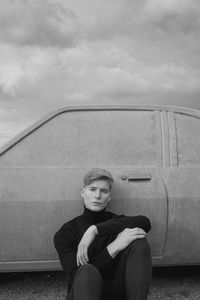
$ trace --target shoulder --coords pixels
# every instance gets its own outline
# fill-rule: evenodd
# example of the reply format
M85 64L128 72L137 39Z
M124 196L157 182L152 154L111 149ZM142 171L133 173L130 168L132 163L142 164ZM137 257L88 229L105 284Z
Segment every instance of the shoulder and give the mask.
M67 235L71 235L73 232L74 231L76 222L80 219L81 216L78 216L65 223L61 226L59 230L55 233L55 237L65 236Z
M108 211L106 211L106 218L107 220L120 217L120 215L118 215L112 212Z

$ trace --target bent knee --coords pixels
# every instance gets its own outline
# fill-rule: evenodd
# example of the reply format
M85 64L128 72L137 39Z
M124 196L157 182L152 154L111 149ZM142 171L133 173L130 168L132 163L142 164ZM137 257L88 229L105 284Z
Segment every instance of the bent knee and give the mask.
M92 287L92 286L96 288L101 288L103 281L102 283L102 279L100 273L96 267L90 264L85 264L78 269L74 278L72 288L74 290L84 290Z
M129 247L135 251L139 252L140 253L146 254L150 254L150 247L148 242L146 238L141 238L143 239L138 239L132 242L129 246Z
M97 268L91 264L84 264L86 265L82 265L78 270L76 275L80 276L86 279L86 278L90 277L89 278L93 277L100 276L100 274Z

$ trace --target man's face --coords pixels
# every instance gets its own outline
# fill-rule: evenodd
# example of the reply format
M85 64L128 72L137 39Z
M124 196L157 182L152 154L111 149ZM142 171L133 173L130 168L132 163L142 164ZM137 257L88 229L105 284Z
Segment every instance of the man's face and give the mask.
M81 196L83 197L85 206L90 210L93 211L97 212L103 210L107 205L111 198L111 193L110 186L108 182L104 180L95 180L90 184L84 187L81 192Z

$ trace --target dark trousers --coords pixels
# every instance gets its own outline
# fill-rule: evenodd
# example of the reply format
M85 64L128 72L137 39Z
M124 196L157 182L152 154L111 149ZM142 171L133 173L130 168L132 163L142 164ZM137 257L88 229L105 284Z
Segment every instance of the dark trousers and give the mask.
M90 264L84 265L79 268L75 276L71 290L67 297L68 300L103 300L107 299L120 300L146 300L148 295L151 278L152 268L150 248L146 239L138 239L133 242L123 251L119 255L116 269L113 280L109 282L103 282L101 275L97 268Z

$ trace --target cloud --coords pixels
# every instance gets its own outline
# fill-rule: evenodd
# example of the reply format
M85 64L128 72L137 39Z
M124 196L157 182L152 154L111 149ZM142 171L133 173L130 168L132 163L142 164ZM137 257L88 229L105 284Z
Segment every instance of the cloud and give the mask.
M158 65L148 65L138 61L126 51L115 46L110 45L107 42L94 44L88 48L87 45L67 51L60 56L60 62L63 67L61 73L57 74L59 79L63 78L63 88L66 99L77 100L92 101L95 99L96 103L101 103L101 98L123 99L123 101L131 95L147 95L150 93L156 93L161 91L174 92L181 94L191 94L200 91L200 71L171 62Z
M140 1L122 0L110 0L108 1L104 0L98 1L100 0L70 0L66 1L58 0L53 1L58 1L64 5L67 8L73 11L77 16L79 21L80 27L81 38L88 41L109 40L122 35L127 34L133 30L133 26L135 23L135 17L142 4L144 0Z
M32 86L40 91L40 86L43 79L50 73L56 69L59 63L57 60L57 50L53 48L44 49L42 48L31 47L20 48L13 46L4 45L0 47L0 86L1 90L5 95L10 94L13 98L17 97L21 90L27 90ZM29 92L31 95L31 88Z
M153 36L159 37L164 39L166 34L173 34L177 36L181 34L185 35L192 34L195 30L196 34L200 28L200 5L198 0L142 0L138 1L124 0L112 0L108 1L104 0L99 1L97 0L69 0L66 2L59 1L64 4L66 8L70 8L78 17L81 27L81 35L82 39L93 41L115 39L121 36L128 36L133 39L137 38L141 40L141 33L144 38L149 33Z
M56 107L68 102L83 101L91 101L95 99L100 102L101 97L122 98L132 95L142 95L163 90L168 91L175 91L181 94L186 93L192 93L200 90L200 70L172 62L155 65L148 65L135 59L133 55L124 49L107 42L93 42L92 44L88 43L82 44L74 48L62 50L51 48L46 49L34 48L25 48L22 53L19 49L11 49L7 46L0 47L0 83L1 89L5 96L9 94L13 99L24 99L30 105L41 107L41 106Z
M65 8L60 4L52 4L45 0L37 0L33 1L29 0L1 0L0 21L0 41L4 43L17 45L20 46L38 46L47 47L51 46L66 47L73 47L77 42L79 29L77 16L70 10Z
M108 98L111 97L114 99L124 99L128 98L132 95L133 99L135 95L140 96L154 94L161 92L166 92L172 93L172 92L184 95L185 94L191 94L200 91L200 71L196 71L175 65L173 64L169 65L163 64L165 65L156 66L152 67L143 65L144 64L138 65L136 64L132 72L126 69L122 70L118 69L105 69L102 75L102 81L93 93L99 96L97 97L103 96Z
M141 20L149 24L156 26L155 30L158 33L165 32L167 31L173 34L179 34L180 32L185 35L192 33L195 30L200 30L200 4L195 0L170 0L166 1L154 0L146 0L141 17Z
M186 103L191 99L199 99L200 89L200 68L199 51L200 47L199 30L199 6L198 1L192 0L144 0L140 1L122 0L67 0L34 0L1 0L0 19L0 103L4 105L8 114L1 114L2 136L10 136L25 124L55 108L70 105L93 105L121 103L131 103L138 99L137 103L142 102L171 103L177 99L177 103ZM10 104L17 109L16 114L12 110Z

